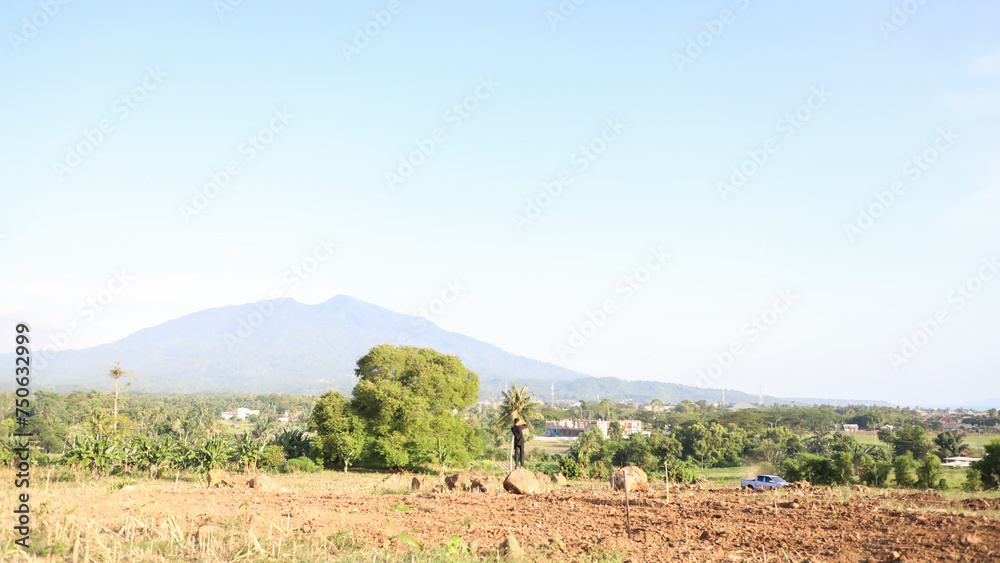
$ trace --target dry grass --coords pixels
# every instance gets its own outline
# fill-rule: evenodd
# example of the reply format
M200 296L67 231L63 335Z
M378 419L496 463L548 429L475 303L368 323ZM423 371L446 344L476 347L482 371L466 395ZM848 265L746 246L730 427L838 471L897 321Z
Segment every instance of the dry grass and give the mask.
M109 517L98 503L114 495L142 498L160 493L204 491L204 476L192 473L176 475L169 479L102 477L59 469L50 474L47 468L35 468L44 477L31 490L31 548L24 550L12 542L16 536L9 525L0 534L0 561L147 562L321 561L386 563L395 561L464 563L483 560L483 554L471 554L459 537L456 544L417 549L400 536L382 545L372 545L348 526L328 534L308 533L290 526L263 522L253 512L250 499L242 503L237 513L228 515L225 525L191 526L170 515L154 515L157 501L127 503L120 516ZM385 488L387 475L378 473L324 471L319 473L279 475L271 478L283 491L328 489L333 494L340 492L409 495L409 487ZM6 483L0 495L3 506L10 507L20 490L13 488L13 472L3 470L0 476ZM620 553L582 555L573 560L582 562L621 561ZM67 509L60 493L65 491L82 500L82 506ZM530 553L524 561L546 561L550 559L543 553ZM206 495L204 512L212 513L214 502ZM486 559L495 560L499 554L494 553Z

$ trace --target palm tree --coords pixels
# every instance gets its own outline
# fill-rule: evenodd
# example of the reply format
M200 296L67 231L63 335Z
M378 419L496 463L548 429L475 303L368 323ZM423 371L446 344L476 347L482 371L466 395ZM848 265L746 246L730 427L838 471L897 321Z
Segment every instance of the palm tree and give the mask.
M527 389L528 385L524 385L519 389L515 381L511 389L502 392L502 401L500 407L498 423L502 428L512 424L516 418L526 422L540 417L540 403L533 400L535 394L528 394ZM512 435L509 456L509 467L513 465L513 437Z
M133 380L137 378L134 370L126 370L120 367L120 362L116 362L114 366L109 369L109 375L115 382L113 416L113 433L117 435L118 407L118 399L120 391L123 391L131 385L130 381L123 386L119 387L119 380L123 377L131 377Z
M614 402L607 398L601 400L599 404L599 408L603 408L605 415L604 420L611 420L611 411L614 406Z

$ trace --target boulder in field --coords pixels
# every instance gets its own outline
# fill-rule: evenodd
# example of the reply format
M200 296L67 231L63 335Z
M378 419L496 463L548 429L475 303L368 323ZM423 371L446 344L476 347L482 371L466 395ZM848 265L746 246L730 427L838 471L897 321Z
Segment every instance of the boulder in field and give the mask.
M219 469L210 469L207 474L208 488L217 487L221 485L225 485L229 487L233 487L234 481L225 470Z
M525 552L517 540L513 535L508 535L499 547L499 551L505 555L509 559L519 559L524 556Z
M557 472L551 475L551 483L558 485L563 486L567 485L567 481L564 475L560 472Z
M625 466L612 472L610 476L610 482L613 491L625 491L627 486L627 492L647 492L649 488L647 476L641 468L633 466Z
M472 478L487 479L491 478L488 474L476 471L464 471L456 474L445 477L445 484L449 490L470 490L472 485Z
M530 495L540 493L540 487L533 473L523 468L515 468L505 479L503 483L504 490L515 494L524 495Z
M497 484L490 475L485 477L473 477L471 480L470 490L473 492L490 493L494 493L497 489Z

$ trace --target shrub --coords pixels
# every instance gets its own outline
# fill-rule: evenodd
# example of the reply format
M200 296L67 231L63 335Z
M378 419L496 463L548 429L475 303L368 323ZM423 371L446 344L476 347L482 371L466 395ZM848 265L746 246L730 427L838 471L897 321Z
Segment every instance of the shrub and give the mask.
M319 471L320 467L313 462L310 458L304 456L286 461L281 470L286 473L304 472L311 473Z
M674 459L668 463L669 476L671 482L682 483L690 483L695 481L698 477L697 470L693 463Z
M1000 439L994 439L988 444L984 446L985 454L982 459L972 465L979 473L983 489L995 489L1000 488Z
M972 492L976 492L983 489L983 485L980 472L977 469L971 468L967 470L966 479L961 486L963 491Z
M567 479L579 479L581 472L581 467L577 461L567 456L563 456L558 459L558 463L560 471Z
M942 469L939 459L934 455L926 455L922 460L916 470L917 478L916 484L917 488L925 489L934 488L941 477Z
M546 462L550 460L551 455L544 450L536 447L526 452L526 459L531 461Z
M910 488L914 486L916 482L913 471L914 463L912 455L908 452L907 454L897 457L893 464L893 468L894 480L899 487L906 488Z
M606 468L604 463L601 459L591 465L587 471L587 477L591 479L602 480L608 478L610 473Z
M262 458L259 463L259 467L262 469L277 469L283 466L286 461L286 450L280 445L273 444L265 447Z

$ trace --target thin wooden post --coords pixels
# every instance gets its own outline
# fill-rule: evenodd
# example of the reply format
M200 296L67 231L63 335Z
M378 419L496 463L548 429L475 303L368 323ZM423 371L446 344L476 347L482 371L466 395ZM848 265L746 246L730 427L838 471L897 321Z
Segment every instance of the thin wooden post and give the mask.
M667 460L664 462L665 474L666 496L666 502L669 504L670 500L669 475L668 464Z
M625 492L626 521L627 534L630 540L631 539L630 512L629 507L628 486L627 475L622 469L623 477L623 484Z

